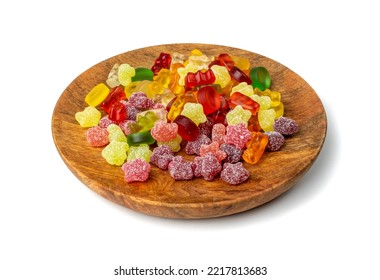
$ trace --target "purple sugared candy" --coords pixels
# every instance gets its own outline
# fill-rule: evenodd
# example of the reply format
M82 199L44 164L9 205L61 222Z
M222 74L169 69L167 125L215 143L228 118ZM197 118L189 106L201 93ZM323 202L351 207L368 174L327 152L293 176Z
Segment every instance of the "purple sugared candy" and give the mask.
M127 162L122 165L122 170L124 171L125 177L125 181L128 182L141 181L145 181L148 179L150 170L150 164L147 162L139 158L135 159Z
M168 167L169 172L172 177L176 180L190 180L193 178L193 174L192 163L188 161L187 161L181 156L175 156L169 164Z
M227 126L225 139L225 143L232 144L241 149L245 148L247 143L251 138L251 133L243 123L240 123L236 125L231 125Z
M280 133L276 131L272 131L270 132L265 132L264 135L265 133L268 137L268 142L266 148L267 150L272 151L276 151L280 150L281 146L284 144L285 140L284 136Z
M193 141L189 141L187 142L185 150L186 154L191 155L193 154L200 155L200 149L202 145L206 145L211 144L211 139L207 136L205 134L201 134Z
M238 162L234 164L230 163L224 163L223 168L223 169L220 176L222 180L228 183L233 185L237 185L242 183L248 179L250 175L248 170L244 168L242 162Z
M193 162L194 176L199 177L203 177L205 180L210 181L214 179L220 172L222 170L222 166L219 161L214 155L210 154L206 154L205 156L199 157L195 157L194 161Z
M169 169L168 168L168 166L174 157L174 154L170 147L166 145L162 145L153 149L153 151L150 157L150 162L159 168L163 170Z
M205 135L210 138L211 138L212 131L213 125L214 127L215 122L212 118L208 117L207 118L206 122L199 124L199 127L200 133Z
M297 132L298 130L298 126L296 122L292 119L287 117L281 117L274 121L273 127L274 131L276 131L284 135L291 135Z
M101 147L106 145L110 142L109 141L108 137L109 133L107 129L99 126L95 126L90 128L86 131L86 138L89 144L93 147Z
M240 149L234 145L225 143L223 143L219 148L227 154L227 156L224 160L224 162L233 163L240 161L243 151L244 150Z
M153 100L147 97L145 93L143 92L136 92L132 94L128 101L129 103L138 109L142 109L146 110L151 109L153 108L155 104Z

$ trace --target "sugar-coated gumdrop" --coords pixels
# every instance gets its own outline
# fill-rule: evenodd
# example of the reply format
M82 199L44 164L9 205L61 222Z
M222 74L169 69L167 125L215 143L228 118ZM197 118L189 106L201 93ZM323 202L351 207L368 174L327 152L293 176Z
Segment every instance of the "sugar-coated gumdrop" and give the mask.
M226 117L228 125L236 125L241 123L245 125L246 127L248 124L248 122L251 116L252 115L250 111L243 109L244 108L240 105L239 105L234 108L234 109L227 113Z
M243 151L244 150L240 149L234 145L225 143L223 143L219 148L227 154L227 156L224 160L224 162L235 163L241 160L241 158Z
M167 145L173 152L177 152L180 151L181 147L182 138L178 133L177 135L174 139L167 141L161 142L157 142L158 147L159 146L163 145Z
M102 117L99 122L99 126L103 128L107 128L110 124L115 124L115 122L114 122L108 118L108 115L107 115L103 117Z
M212 154L208 154L200 157L195 157L193 164L194 176L199 177L203 177L205 180L210 181L214 179L220 172L222 170L222 166L219 160Z
M152 99L148 98L144 92L134 92L130 98L129 97L128 101L130 104L138 109L143 109L145 110L153 108L154 104L154 102Z
M291 135L297 132L298 130L298 126L296 122L292 119L287 117L281 117L276 120L275 121L273 125L273 129L278 132L284 135Z
M121 85L126 86L131 83L131 80L134 75L135 77L135 70L133 67L126 63L122 64L121 64L118 69L118 79Z
M210 138L211 138L212 129L215 122L211 117L207 117L207 118L206 122L202 123L198 126L201 134L203 134Z
M140 181L145 181L148 179L150 170L150 164L143 160L139 158L127 162L122 165L122 170L124 171L125 177L125 181L127 182Z
M219 123L216 123L212 128L212 141L216 141L221 145L225 142L224 137L225 139L226 128L223 124Z
M138 158L142 159L147 162L150 162L150 157L152 153L152 152L147 144L142 144L138 146L131 146L128 151L127 161L130 161L135 159Z
M90 106L94 106L94 107L98 106L101 102L105 101L104 100L108 95L110 91L108 87L103 83L100 83L91 89L91 91L87 94L85 98L85 102Z
M192 120L196 125L206 122L207 119L206 116L203 111L203 107L201 104L195 103L186 103L181 113L181 115L185 116Z
M219 84L223 89L231 80L231 77L226 67L218 65L214 65L210 67L213 72L215 77L215 84Z
M153 138L157 141L162 142L169 141L173 139L177 136L178 129L178 125L175 123L168 123L164 121L157 121L151 130L151 134Z
M266 149L272 151L277 151L281 148L285 141L285 140L284 136L280 133L276 131L271 131L273 132L265 132L264 135L265 133L268 137L268 145L267 143Z
M75 118L82 128L83 127L91 127L96 126L98 125L101 118L101 113L93 106L88 106L83 111L75 113Z
M193 154L200 155L200 149L202 145L207 145L212 143L210 142L212 142L210 138L203 134L200 134L197 139L196 139L193 141L189 141L187 142L185 150L186 154L191 155Z
M142 111L131 104L131 103L125 100L121 100L123 101L120 101L124 106L126 110L127 114L126 119L129 120L133 120L135 121L137 117L137 114L141 112Z
M102 156L108 163L112 165L121 166L125 161L127 157L127 152L129 147L127 143L125 142L119 142L113 141L108 144L102 151Z
M269 109L267 110L260 110L258 114L258 119L260 126L265 132L269 131L273 131L273 125L275 121L276 114L274 110L273 109Z
M252 132L252 136L251 140L247 143L247 147L244 151L242 156L245 162L252 164L256 164L260 159L264 152L268 142L268 136L260 132Z
M181 156L175 156L169 164L168 167L169 172L172 177L176 180L190 180L193 178L193 174L192 163L188 161L187 161Z
M244 168L244 167L241 161L236 163L224 163L220 176L222 180L230 184L236 185L242 183L248 179L250 175L248 170Z
M95 126L90 128L89 128L86 133L86 139L91 146L96 147L101 147L106 145L110 142L109 141L108 137L109 133L106 128L103 128L99 126Z
M207 145L202 145L200 148L200 155L203 156L210 154L214 155L219 161L219 162L223 161L226 157L227 156L225 152L221 150L220 149L219 144L217 141L213 141L211 144Z
M152 164L163 170L169 169L168 168L168 166L174 157L174 154L170 147L166 145L162 145L153 149L153 151L150 157L150 160Z
M247 143L251 138L251 132L246 128L244 124L240 123L241 124L227 126L225 139L225 143L232 144L241 149L245 148Z
M137 122L133 120L127 120L121 123L119 123L119 127L121 128L125 135L130 135L128 134L134 133L131 128L131 127Z
M126 142L127 140L127 138L122 130L118 125L114 124L110 124L107 128L108 133L109 131L109 135L108 137L110 142L114 141L119 142Z
M252 85L248 85L246 82L242 82L235 86L231 89L231 93L233 93L238 92L251 98L252 97L254 93L254 89L253 89Z

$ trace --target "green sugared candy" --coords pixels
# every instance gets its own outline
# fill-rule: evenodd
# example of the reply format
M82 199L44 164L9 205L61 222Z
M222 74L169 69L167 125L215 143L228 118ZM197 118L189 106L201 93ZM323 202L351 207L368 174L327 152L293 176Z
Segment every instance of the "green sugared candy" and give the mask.
M138 158L142 159L147 162L150 162L150 157L152 153L152 152L147 144L142 144L138 146L133 146L129 148L128 154L127 161L130 161Z
M255 67L257 68L252 68L250 71L250 75L249 75L252 81L252 84L253 88L257 88L261 90L264 90L269 88L271 84L271 80L270 75L267 69L263 67Z
M146 144L150 145L154 143L155 141L155 140L151 135L150 131L141 131L143 132L138 132L130 134L127 137L127 141L128 145L133 146L139 145L142 144Z
M147 68L140 67L135 69L135 76L132 77L132 82L138 81L142 81L146 80L153 81L153 78L154 74L151 70Z
M113 141L118 142L126 142L127 140L127 138L122 130L118 125L114 124L110 124L107 128L107 130L109 133L108 138L111 143Z
M108 163L112 165L121 166L125 161L127 157L127 152L129 148L128 144L125 142L119 142L113 141L108 144L102 151L102 156Z

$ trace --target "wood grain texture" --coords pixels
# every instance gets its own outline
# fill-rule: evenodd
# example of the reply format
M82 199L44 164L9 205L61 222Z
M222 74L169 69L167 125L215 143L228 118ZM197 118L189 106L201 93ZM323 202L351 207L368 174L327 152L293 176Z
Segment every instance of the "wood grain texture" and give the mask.
M172 218L183 218L187 219L215 217L229 215L252 209L277 197L292 187L309 169L319 154L325 139L327 127L326 115L322 103L313 89L299 76L288 68L273 60L255 53L231 47L203 44L169 44L139 49L117 55L99 63L82 73L67 87L58 100L52 116L52 133L55 144L63 160L76 177L92 190L110 200L126 207L151 215ZM272 80L271 89L281 92L285 110L285 116L295 119L301 128L297 134L287 139L281 150L277 152L265 153L257 165L244 164L251 174L249 180L238 186L229 185L218 178L210 183L200 178L189 181L174 181L167 172L152 166L150 177L146 182L125 183L122 168L109 165L101 156L101 148L90 147L85 138L85 129L80 127L74 117L75 113L82 110L87 106L84 100L85 95L97 84L105 81L110 70L115 63L128 63L135 67L150 67L160 52L174 52L187 53L196 48L210 55L217 55L224 52L248 58L253 66L264 66L269 70ZM191 157L182 153L187 159Z

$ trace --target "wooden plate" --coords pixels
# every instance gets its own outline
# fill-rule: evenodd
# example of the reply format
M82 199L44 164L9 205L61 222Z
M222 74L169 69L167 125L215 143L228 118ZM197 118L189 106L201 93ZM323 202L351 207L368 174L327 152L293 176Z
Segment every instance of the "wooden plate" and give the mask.
M277 197L292 187L312 165L321 150L326 136L327 122L323 105L314 90L299 76L286 67L271 59L255 53L231 47L203 44L169 44L143 48L117 55L99 63L84 72L67 87L58 100L52 116L52 133L55 144L63 160L76 177L92 190L110 200L131 209L155 216L190 219L223 216L241 212L257 207ZM90 147L85 138L85 129L80 127L74 117L75 113L82 110L87 106L84 100L86 94L97 84L105 81L110 70L115 63L128 63L135 67L150 67L160 52L178 52L186 54L196 48L210 55L225 53L248 58L253 66L264 66L269 70L272 80L271 89L281 92L286 116L296 120L300 128L298 133L287 139L281 150L277 152L265 153L257 165L244 164L251 174L249 180L239 186L229 185L218 178L210 182L199 178L189 181L174 181L168 173L152 166L149 181L126 183L121 168L109 165L101 156L101 148Z

